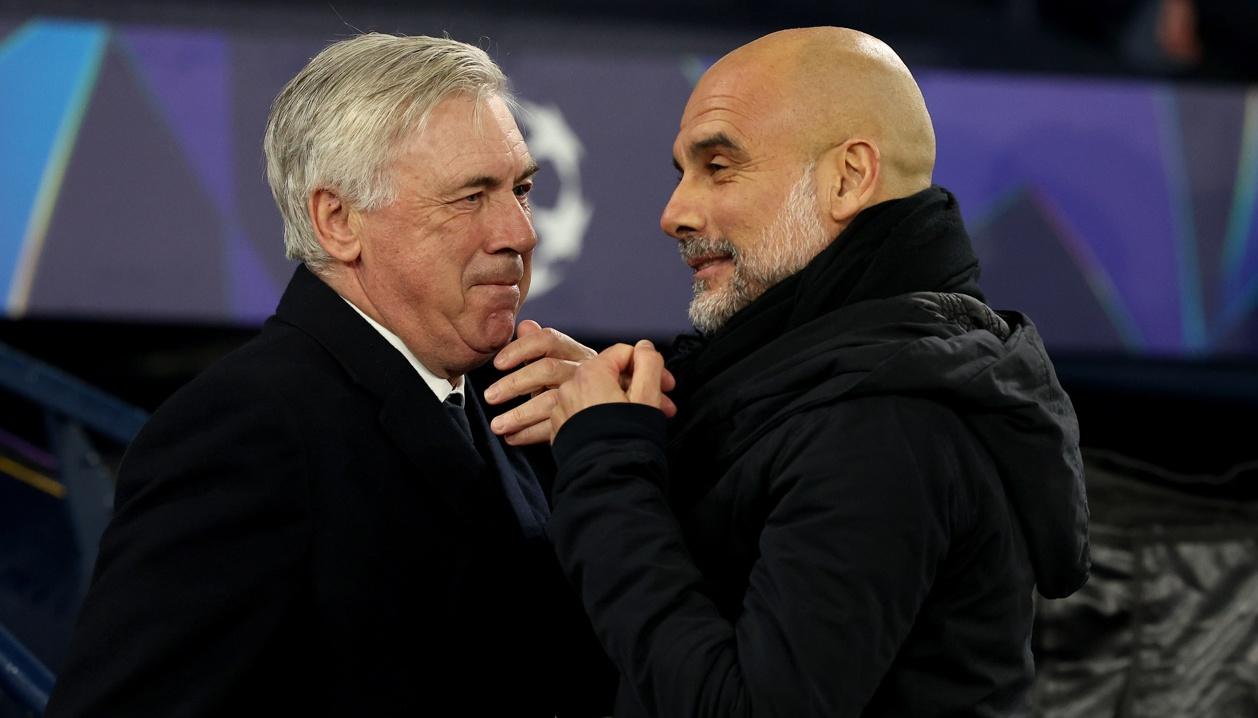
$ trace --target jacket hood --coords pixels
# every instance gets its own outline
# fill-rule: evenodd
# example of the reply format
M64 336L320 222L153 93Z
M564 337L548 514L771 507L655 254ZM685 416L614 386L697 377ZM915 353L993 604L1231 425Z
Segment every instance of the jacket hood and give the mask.
M1086 581L1088 573L1087 509L1077 421L1070 400L1060 385L1033 323L1018 312L996 313L974 297L952 293L920 292L896 297L859 302L837 309L780 336L733 366L698 391L689 407L696 412L680 429L700 427L726 435L727 461L792 414L845 399L881 395L918 396L948 405L960 414L993 457L1010 503L1024 533L1040 593L1049 599L1069 595Z

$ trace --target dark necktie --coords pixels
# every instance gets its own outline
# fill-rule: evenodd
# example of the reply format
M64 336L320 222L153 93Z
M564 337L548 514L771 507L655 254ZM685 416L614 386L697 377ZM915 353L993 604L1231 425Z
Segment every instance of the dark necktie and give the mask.
M469 442L474 443L473 437L467 413L464 407L464 396L460 393L452 393L447 396L443 404L445 408Z
M500 439L493 435L486 418L477 406L466 407L465 403L466 395L451 393L443 403L456 424L485 460L493 465L498 476L507 501L526 537L534 538L542 536L549 512L544 494L531 468L521 454L503 445ZM473 391L465 379L464 392ZM477 431L473 433L471 425L474 420L477 425ZM475 435L480 436L481 444L476 442Z

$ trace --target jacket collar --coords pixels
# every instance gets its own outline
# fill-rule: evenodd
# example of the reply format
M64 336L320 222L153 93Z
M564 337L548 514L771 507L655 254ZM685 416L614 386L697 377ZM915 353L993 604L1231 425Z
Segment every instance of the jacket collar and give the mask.
M331 288L303 265L297 268L277 307L276 318L308 334L338 362L353 382L378 401L380 429L416 469L415 473L429 481L456 516L483 529L499 532L503 529L499 503L493 496L493 471L446 414L446 410L404 357ZM467 392L467 402L477 401L474 392Z

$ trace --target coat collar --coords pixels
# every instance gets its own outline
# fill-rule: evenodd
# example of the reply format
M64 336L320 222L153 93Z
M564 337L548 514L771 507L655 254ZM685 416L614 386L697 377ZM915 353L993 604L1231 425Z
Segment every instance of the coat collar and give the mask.
M456 516L485 530L502 531L501 500L494 497L494 472L448 417L447 412L407 360L361 317L333 289L302 265L297 268L277 307L276 318L308 334L340 364L352 381L379 402L379 427L415 468L417 474L430 482ZM468 392L468 401L477 401L473 392Z

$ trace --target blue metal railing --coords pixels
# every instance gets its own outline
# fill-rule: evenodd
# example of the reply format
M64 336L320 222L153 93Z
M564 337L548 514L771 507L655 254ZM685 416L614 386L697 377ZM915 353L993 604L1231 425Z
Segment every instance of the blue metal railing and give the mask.
M149 417L146 412L119 400L57 368L0 343L0 387L43 406L49 435L60 469L60 477L66 488L66 500L81 560L80 571L84 592L89 581L100 537L112 512L113 484L91 444L85 428L122 444L128 444Z
M129 405L63 371L0 343L0 387L39 404L49 411L68 418L104 436L124 444L129 443L147 419L147 412Z
M20 707L37 715L41 715L48 701L54 682L54 675L1 625L0 627L0 688L14 699Z
M128 444L147 419L147 413L87 384L67 373L0 343L0 388L36 403L43 408L49 438L58 469L58 477L65 487L65 505L70 517L79 556L78 577L80 598L86 593L101 536L112 512L113 483L108 471L93 448L87 430L122 444ZM42 715L54 682L54 675L4 627L0 625L0 690L9 695L24 709L37 716Z

